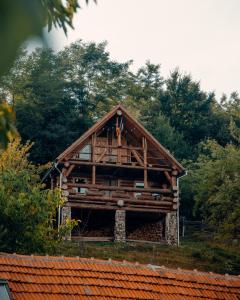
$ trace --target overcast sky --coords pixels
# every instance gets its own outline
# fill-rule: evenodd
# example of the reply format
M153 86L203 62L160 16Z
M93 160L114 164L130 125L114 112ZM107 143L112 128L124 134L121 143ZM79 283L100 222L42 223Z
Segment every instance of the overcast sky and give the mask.
M154 63L161 64L162 74L165 76L177 66L183 71L191 73L194 79L200 81L202 88L208 91L215 91L219 97L223 92L228 94L233 91L240 91L240 0L98 0L97 6L90 0L90 4L86 6L84 1L82 0L82 7L74 18L74 30L69 30L67 39L61 30L54 30L51 34L50 45L57 50L77 40L101 42L106 40L108 44L107 49L110 53L111 58L119 61L134 60L134 69L142 66L147 59Z

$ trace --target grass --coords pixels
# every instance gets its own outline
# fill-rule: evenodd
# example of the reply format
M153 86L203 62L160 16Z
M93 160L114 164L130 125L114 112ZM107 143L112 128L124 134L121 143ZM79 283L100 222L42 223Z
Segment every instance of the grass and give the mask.
M192 238L182 239L180 247L154 244L130 242L126 243L102 242L63 242L59 247L56 254L61 255L70 256L91 257L103 259L124 260L146 264L163 265L173 268L194 269L205 271L210 271L218 273L240 274L240 252L238 247L231 247L224 245L216 244L212 242L207 242L198 237L194 239Z

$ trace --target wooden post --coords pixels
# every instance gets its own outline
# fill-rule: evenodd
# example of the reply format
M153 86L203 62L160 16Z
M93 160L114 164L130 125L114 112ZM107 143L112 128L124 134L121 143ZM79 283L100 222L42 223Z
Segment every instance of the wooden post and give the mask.
M164 171L164 173L167 179L172 186L172 178L169 174L168 171Z
M121 130L119 130L118 137L118 147L121 147Z
M122 114L123 113L119 110L117 111L116 126L116 133L117 137L118 147L121 147L121 130L119 122L119 118Z
M95 132L92 136L92 162L95 162L95 154L96 138L96 134ZM96 165L94 165L96 164L92 165L92 184L94 184L95 186L96 182Z
M92 167L92 184L95 185L96 183L96 167L94 164Z
M117 163L120 164L121 164L121 150L120 145L117 150Z
M144 162L144 188L147 188L148 187L148 183L147 168L147 142L145 137L143 137L142 142L143 146Z
M172 175L172 187L176 187L177 185L177 180L176 176L178 175L178 171L174 169L173 168Z

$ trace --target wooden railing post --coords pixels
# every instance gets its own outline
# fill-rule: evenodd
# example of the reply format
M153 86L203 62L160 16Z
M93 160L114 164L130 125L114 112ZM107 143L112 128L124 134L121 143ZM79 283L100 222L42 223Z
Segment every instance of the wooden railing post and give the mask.
M94 163L95 161L95 155L96 139L96 134L95 132L92 136L92 162ZM95 185L96 181L96 165L94 164L92 166L92 184Z
M147 188L148 186L147 165L147 142L145 137L143 137L142 140L143 149L144 161L144 188Z

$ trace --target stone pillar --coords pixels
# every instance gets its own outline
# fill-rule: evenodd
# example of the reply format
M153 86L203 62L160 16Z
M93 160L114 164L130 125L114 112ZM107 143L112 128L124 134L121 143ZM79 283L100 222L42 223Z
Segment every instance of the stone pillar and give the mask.
M177 211L174 211L166 214L165 223L165 235L166 241L168 245L178 245L178 226L177 215Z
M71 207L67 206L63 206L61 210L61 224L65 225L67 221L67 219L70 219L71 221ZM65 239L67 240L71 240L71 230L70 230L66 232Z
M125 223L126 219L126 211L124 210L116 210L115 215L115 222L114 237L115 241L120 242L125 242L126 238L126 227Z

